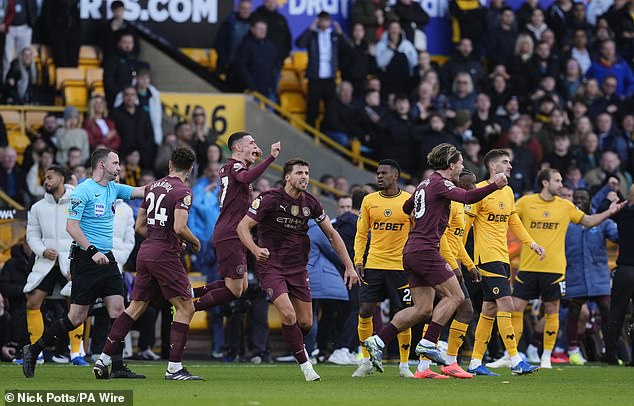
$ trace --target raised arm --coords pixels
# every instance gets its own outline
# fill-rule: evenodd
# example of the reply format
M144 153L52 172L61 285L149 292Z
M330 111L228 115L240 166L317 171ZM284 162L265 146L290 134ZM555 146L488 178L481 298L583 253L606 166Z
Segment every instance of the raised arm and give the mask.
M280 142L277 142L271 145L271 152L269 156L264 160L258 164L247 170L242 170L235 173L235 178L238 182L243 183L250 183L254 181L261 176L271 163L276 159L280 152Z
M591 215L584 215L582 218L580 223L585 226L590 228L595 226L599 224L611 216L619 212L627 203L627 201L620 202L612 202L607 210L602 212Z

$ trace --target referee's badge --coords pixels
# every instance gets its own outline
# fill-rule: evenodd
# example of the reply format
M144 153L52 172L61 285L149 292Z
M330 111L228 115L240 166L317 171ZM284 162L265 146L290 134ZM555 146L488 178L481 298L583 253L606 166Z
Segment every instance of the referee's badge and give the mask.
M393 214L392 213L391 209L385 209L384 214L385 217L389 217Z

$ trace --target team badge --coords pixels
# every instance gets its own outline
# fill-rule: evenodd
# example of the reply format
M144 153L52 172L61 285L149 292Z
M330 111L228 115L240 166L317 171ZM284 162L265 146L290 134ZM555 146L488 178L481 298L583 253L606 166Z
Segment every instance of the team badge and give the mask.
M242 164L240 163L234 163L233 168L234 170L241 169L242 169Z
M243 264L239 264L236 268L236 273L239 275L243 275L245 270L245 269Z
M105 205L103 204L95 204L94 209L94 213L96 217L102 217L105 213Z
M449 272L453 272L452 268L451 267L448 263L445 263L445 269Z
M499 203L499 208L502 209L504 209L504 203L502 202Z
M464 208L466 210L471 210L472 206L471 208L471 205L465 205Z
M269 299L271 299L273 295L273 289L271 288L267 288L266 292L268 300Z
M291 207L291 213L293 216L297 216L299 213L299 206L294 205L292 206Z
M260 198L256 199L252 202L251 207L256 210L259 208L260 204Z
M547 211L546 210L543 214L543 215L545 218L549 218L550 217L550 213Z
M446 187L450 190L451 190L456 187L455 186L451 181L447 180L445 180L444 183L445 187Z
M302 212L305 217L309 217L311 213L311 212L309 207L303 207L302 210Z
M494 287L492 290L492 291L495 295L499 294L499 289L498 287Z
M183 202L186 206L190 206L192 202L191 195L187 195L183 198Z
M384 212L384 216L386 217L390 217L392 214L392 213L391 209L386 209Z

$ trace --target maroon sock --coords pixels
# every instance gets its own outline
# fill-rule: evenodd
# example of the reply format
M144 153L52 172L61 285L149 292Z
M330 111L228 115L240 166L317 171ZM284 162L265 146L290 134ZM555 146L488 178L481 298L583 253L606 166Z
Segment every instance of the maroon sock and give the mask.
M431 342L436 343L437 343L439 337L442 330L443 326L433 321L428 325L428 327L426 333L423 338Z
M579 313L569 312L567 322L567 331L568 347L569 349L573 347L578 347L578 327Z
M189 325L174 321L171 325L170 334L170 347L169 362L181 362L183 353L187 339L189 329Z
M194 296L194 297L198 298L202 296L209 291L219 288L224 287L225 285L225 281L223 280L219 280L212 282L203 286L193 288Z
M391 323L390 323L381 329L381 330L378 334L379 338L383 341L385 347L397 336L399 332L397 328Z
M293 355L299 364L302 364L308 361L305 349L303 343L303 336L302 332L297 323L291 325L286 325L282 324L282 334Z
M205 310L214 306L220 305L228 302L236 298L232 292L225 286L219 288L211 290L206 293L196 301L194 303L196 312L197 311Z
M102 352L110 356L114 355L117 351L121 345L122 341L126 335L130 330L135 321L126 313L124 311L113 323L103 348Z
M540 333L536 331L533 334L531 342L531 344L535 346L535 347L539 347L542 344L543 340L543 333L544 332Z

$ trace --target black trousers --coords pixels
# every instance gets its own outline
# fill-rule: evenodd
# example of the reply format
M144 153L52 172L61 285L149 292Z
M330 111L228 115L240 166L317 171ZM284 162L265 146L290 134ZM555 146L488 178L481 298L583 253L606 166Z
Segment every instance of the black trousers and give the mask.
M330 78L328 79L309 79L308 86L306 117L306 122L313 127L319 114L319 103L322 99L325 105L335 97L336 89L335 78Z
M634 300L634 266L619 266L614 272L611 296L610 312L608 318L607 336L605 344L606 346L606 356L608 360L617 358L617 344L622 331L624 320L631 300Z

